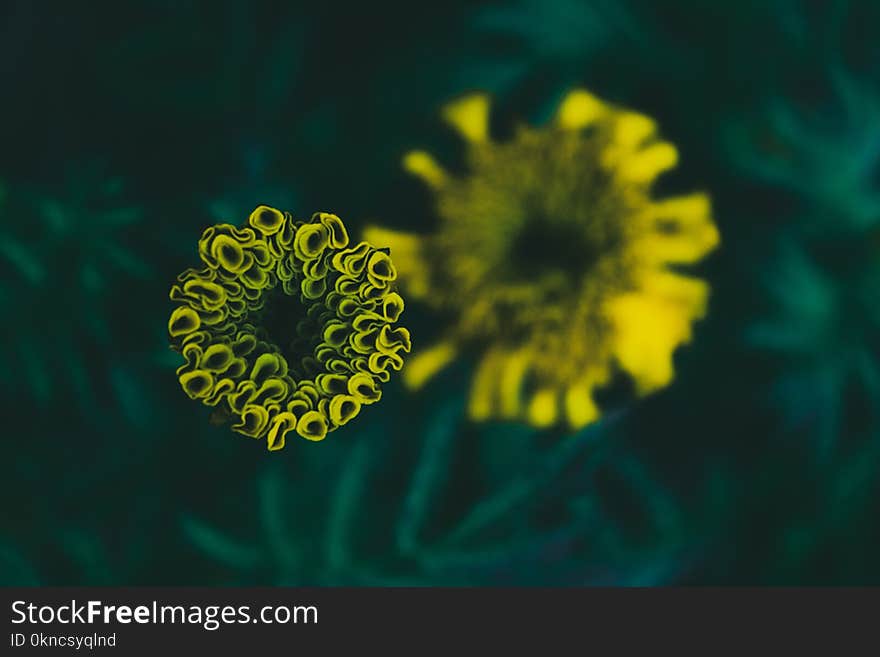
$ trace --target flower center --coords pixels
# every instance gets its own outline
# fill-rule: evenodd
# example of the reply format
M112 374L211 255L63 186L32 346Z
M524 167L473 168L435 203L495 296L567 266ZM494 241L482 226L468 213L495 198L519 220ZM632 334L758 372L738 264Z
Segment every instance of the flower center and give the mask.
M309 309L321 300L309 301L285 294L279 283L273 289L264 292L265 306L249 317L249 321L260 328L265 340L276 345L287 362L294 380L312 378L317 372L313 370L317 362L304 362L306 358L314 356L316 348L322 343L322 335L319 324L309 313Z
M531 212L511 243L508 260L511 264L509 275L514 279L521 278L534 280L549 276L563 279L571 283L575 283L594 270L598 262L610 253L618 250L622 237L618 231L603 231L600 226L591 226L568 220L554 220L539 212Z

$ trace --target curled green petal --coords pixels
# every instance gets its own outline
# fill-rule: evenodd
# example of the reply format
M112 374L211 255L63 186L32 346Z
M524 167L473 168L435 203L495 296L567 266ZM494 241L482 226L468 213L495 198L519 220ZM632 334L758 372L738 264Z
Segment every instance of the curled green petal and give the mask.
M335 248L343 248L347 246L349 242L349 236L343 223L339 217L332 214L322 213L318 213L318 220L329 230L329 237L330 245Z
M367 264L367 269L370 276L379 281L387 281L394 280L397 274L393 264L389 256L385 253L380 251L376 251L370 257Z
M224 235L219 235L210 243L210 253L214 260L225 269L233 273L239 273L245 268L246 264L245 254L242 246L231 237Z
M298 384L297 391L300 394L302 398L309 400L312 408L316 407L321 397L321 395L317 386L313 381L303 381Z
M232 378L224 378L215 382L214 386L209 395L204 398L204 402L208 405L215 406L225 399L235 388L235 384Z
M335 291L344 296L352 298L352 300L360 306L360 301L358 297L358 293L361 283L357 278L346 276L342 276L336 280L334 287Z
M369 246L366 242L362 242L354 248L347 249L337 253L333 257L332 263L334 268L350 276L357 277L362 274L371 251Z
M286 405L287 411L298 417L301 416L313 408L312 407L311 403L302 399L291 398Z
M168 326L169 334L174 338L186 335L194 332L200 327L200 317L194 310L188 307L182 306L175 309L171 316Z
M202 367L213 372L221 373L228 369L235 359L234 353L229 345L220 343L211 345L205 350L201 360Z
M357 415L360 410L361 403L356 397L348 395L337 395L330 400L329 405L329 412L331 420L334 424L341 426L345 424Z
M353 375L348 381L347 386L349 393L356 398L363 404L369 404L379 400L381 392L374 378L369 374L361 372Z
M323 277L316 279L304 279L301 284L302 293L305 298L311 300L320 299L326 290L326 281Z
M251 265L245 270L241 272L240 281L247 287L254 290L263 290L269 283L270 278L266 270L262 267L254 260Z
M240 333L231 347L236 357L246 356L252 352L256 346L257 339L253 334L247 333Z
M248 221L251 226L259 231L264 235L273 235L281 229L284 221L284 215L280 210L262 205L256 208L251 214Z
M404 302L402 298L399 294L392 292L387 295L383 300L382 309L385 320L392 323L397 321L404 309Z
M230 409L235 413L240 414L250 401L256 394L256 385L251 381L243 381L238 384L234 393L230 393L227 399Z
M195 370L195 371L183 373L180 377L180 383L186 393L190 398L195 399L206 397L210 394L214 382L213 377L209 372L202 370Z
M259 385L267 378L276 374L282 369L281 357L273 353L264 353L257 358L250 373L250 379Z
M300 228L294 238L294 252L297 257L304 261L308 261L317 258L322 252L329 242L329 232L326 227L320 224L306 224Z
M333 396L347 392L347 384L348 378L342 374L320 374L317 378L317 384L319 389L323 394L322 396Z
M338 320L331 320L324 329L323 334L324 341L332 348L337 349L345 343L349 333L349 328L347 324Z
M242 410L240 421L232 426L233 430L251 437L258 438L269 423L269 412L265 407L257 405L248 405Z
M185 372L190 372L197 368L201 359L203 351L200 345L195 343L190 342L183 345L182 349L180 351L186 362L176 370L177 375L180 376Z
M308 440L315 441L319 441L324 439L328 431L328 427L327 420L324 415L316 411L309 411L302 416L297 423L296 429L300 436Z
M207 310L214 310L219 308L225 303L227 295L226 291L224 287L213 282L195 279L186 281L183 286L183 290L186 295L193 297L198 300L199 304Z
M411 341L409 332L405 327L392 328L387 324L382 326L377 339L377 347L384 353L395 353L401 349L406 352L409 352L411 348Z
M303 264L302 272L307 278L314 279L322 279L326 277L331 267L327 257L318 257Z
M291 387L287 381L281 378L269 378L260 386L250 403L254 404L265 405L274 403L278 403L286 398L291 391Z
M282 412L275 416L273 420L267 436L267 446L270 451L281 450L285 445L286 435L296 427L297 419L293 413L289 412Z

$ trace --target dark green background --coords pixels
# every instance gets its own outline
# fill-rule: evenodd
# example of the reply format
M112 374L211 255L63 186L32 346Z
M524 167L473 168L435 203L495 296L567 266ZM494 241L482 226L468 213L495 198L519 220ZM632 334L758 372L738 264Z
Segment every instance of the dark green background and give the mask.
M288 3L283 9L237 0L213 2L4 2L0 11L0 306L3 320L0 584L855 584L880 582L878 266L880 203L880 5L874 2L525 0L491 3ZM427 193L399 169L403 151L424 146L453 163L459 153L455 138L436 118L439 104L472 88L494 93L499 132L515 118L540 122L573 84L653 116L683 155L680 167L662 183L662 191L709 190L724 243L698 270L713 286L711 309L691 345L677 351L675 384L648 399L620 406L577 436L497 423L475 426L464 420L464 392L472 364L464 359L415 396L389 384L383 400L322 443L294 440L280 453L207 422L208 410L184 397L174 374L176 356L167 349L168 288L178 272L197 263L196 240L205 226L220 221L242 222L257 203L272 204L304 217L319 209L340 214L354 233L368 221L424 232L434 225ZM411 303L404 316L418 346L428 344L435 318Z

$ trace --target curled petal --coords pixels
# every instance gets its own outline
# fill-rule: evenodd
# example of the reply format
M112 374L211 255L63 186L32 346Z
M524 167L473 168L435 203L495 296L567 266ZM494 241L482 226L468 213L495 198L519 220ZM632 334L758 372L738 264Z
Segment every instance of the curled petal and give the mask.
M214 260L222 267L226 270L234 274L240 274L249 264L241 244L229 236L223 235L219 235L210 243L210 253Z
M324 396L335 396L347 392L348 377L341 374L319 374L316 380L318 388Z
M411 340L409 332L406 328L401 327L392 329L388 324L382 326L376 340L376 348L385 353L395 353L401 349L405 352L409 352L411 348Z
M307 299L311 300L320 299L326 290L326 279L322 278L312 279L307 278L302 281L301 287L303 296Z
M330 246L334 248L345 248L349 242L349 237L346 229L339 217L333 214L323 213L319 213L318 216L320 222L328 229Z
M169 334L173 337L183 336L195 332L199 327L201 323L199 315L189 307L181 306L174 310L169 321L168 328Z
M196 371L186 372L180 375L180 382L182 387L188 396L193 399L198 399L206 397L210 394L214 384L213 376L208 372L204 370L194 370Z
M205 403L211 406L215 406L227 398L230 393L234 391L235 387L235 383L233 379L229 378L224 378L216 381L210 394L204 399Z
M328 430L328 425L325 416L318 412L313 410L305 413L298 421L296 427L297 433L304 438L311 441L318 441L322 440L326 437Z
M320 224L308 224L301 227L297 232L294 238L293 246L295 255L304 261L308 261L319 257L329 242L329 232L326 227Z
M385 253L381 251L375 251L370 257L367 263L367 269L369 276L377 281L387 281L394 280L397 274L393 264L389 256Z
M331 261L333 267L338 270L350 276L356 277L360 275L366 266L367 259L371 251L370 245L365 242L361 242L356 247L338 252L333 257Z
M357 415L360 410L361 403L356 397L348 395L337 395L330 400L328 408L331 422L336 425L341 426L346 424Z
M285 379L274 377L268 379L262 383L251 401L254 404L266 405L280 401L288 396L291 387Z
M257 405L246 405L242 411L240 421L232 426L233 430L248 436L258 438L269 423L269 411L265 407Z
M230 409L234 412L240 414L256 394L257 388L255 384L251 381L243 381L238 384L235 392L228 395L227 400Z
M186 295L196 298L202 307L208 310L215 310L224 305L227 295L225 288L218 284L211 281L197 279L186 281L183 286L183 290Z
M264 353L257 358L250 373L250 379L258 385L259 385L266 379L281 372L285 367L282 356L272 353Z
M404 309L404 302L402 298L399 294L392 292L387 295L383 300L382 310L385 320L392 323L397 321Z
M235 357L231 347L225 344L218 343L208 346L205 350L200 363L202 367L212 372L221 373L225 371L234 361Z
M252 227L264 235L273 235L281 229L285 218L283 213L276 209L262 205L256 208L250 215L248 222Z
M330 320L324 329L323 336L325 343L332 348L338 348L345 344L350 332L348 324L338 320Z
M297 421L297 417L291 412L283 412L278 414L273 418L271 426L267 435L267 446L270 451L280 450L285 446L286 436L289 432L295 429Z
M369 374L362 372L351 376L347 383L348 392L362 404L369 404L379 400L381 396L381 392L374 378Z

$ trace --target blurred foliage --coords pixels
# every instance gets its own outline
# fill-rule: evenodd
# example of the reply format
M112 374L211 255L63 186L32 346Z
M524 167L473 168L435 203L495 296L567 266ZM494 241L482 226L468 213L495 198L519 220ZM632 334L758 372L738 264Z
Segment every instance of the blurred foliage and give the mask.
M125 330L117 330L108 310L113 293L124 293L132 283L147 278L151 271L125 238L142 219L140 208L120 204L121 181L85 166L63 181L56 197L50 190L0 189L0 210L4 219L0 225L0 259L4 272L0 301L12 313L3 326L5 344L16 346L4 352L3 381L9 395L26 394L44 405L64 397L85 407L96 404L94 393L98 369L89 360L117 340L124 342Z
M668 583L697 567L705 540L691 544L689 522L700 516L701 527L712 527L712 499L685 502L651 467L628 454L624 446L605 439L608 433L625 440L625 417L614 416L571 439L513 424L493 424L477 429L463 422L465 397L451 395L442 403L424 403L403 418L373 413L369 425L360 429L356 444L305 450L299 459L265 464L247 495L247 517L214 521L185 515L183 526L195 544L227 573L221 581L234 585L249 582L320 585L358 584L365 585L480 585L509 583L567 585L650 585ZM439 385L465 384L460 370ZM324 493L302 495L304 490ZM413 445L414 434L423 438Z
M355 4L289 3L282 9L243 0L74 4L12 0L0 8L0 75L6 95L0 127L0 264L6 350L0 360L4 422L0 582L30 584L450 584L880 584L877 316L878 86L880 82L880 4L869 2L573 0ZM167 291L208 224L235 220L260 204L343 215L352 234L379 218L403 230L428 231L429 197L398 166L403 153L417 145L451 162L462 154L435 114L442 101L475 87L494 93L500 120L545 120L566 89L576 84L656 118L682 157L658 192L710 191L724 246L699 268L713 289L709 312L688 348L677 352L675 384L571 436L512 424L472 425L465 420L463 386L474 364L464 359L415 396L392 386L381 405L325 443L295 442L276 455L216 426L179 391L166 341ZM431 313L412 304L406 313L416 346L436 334Z

